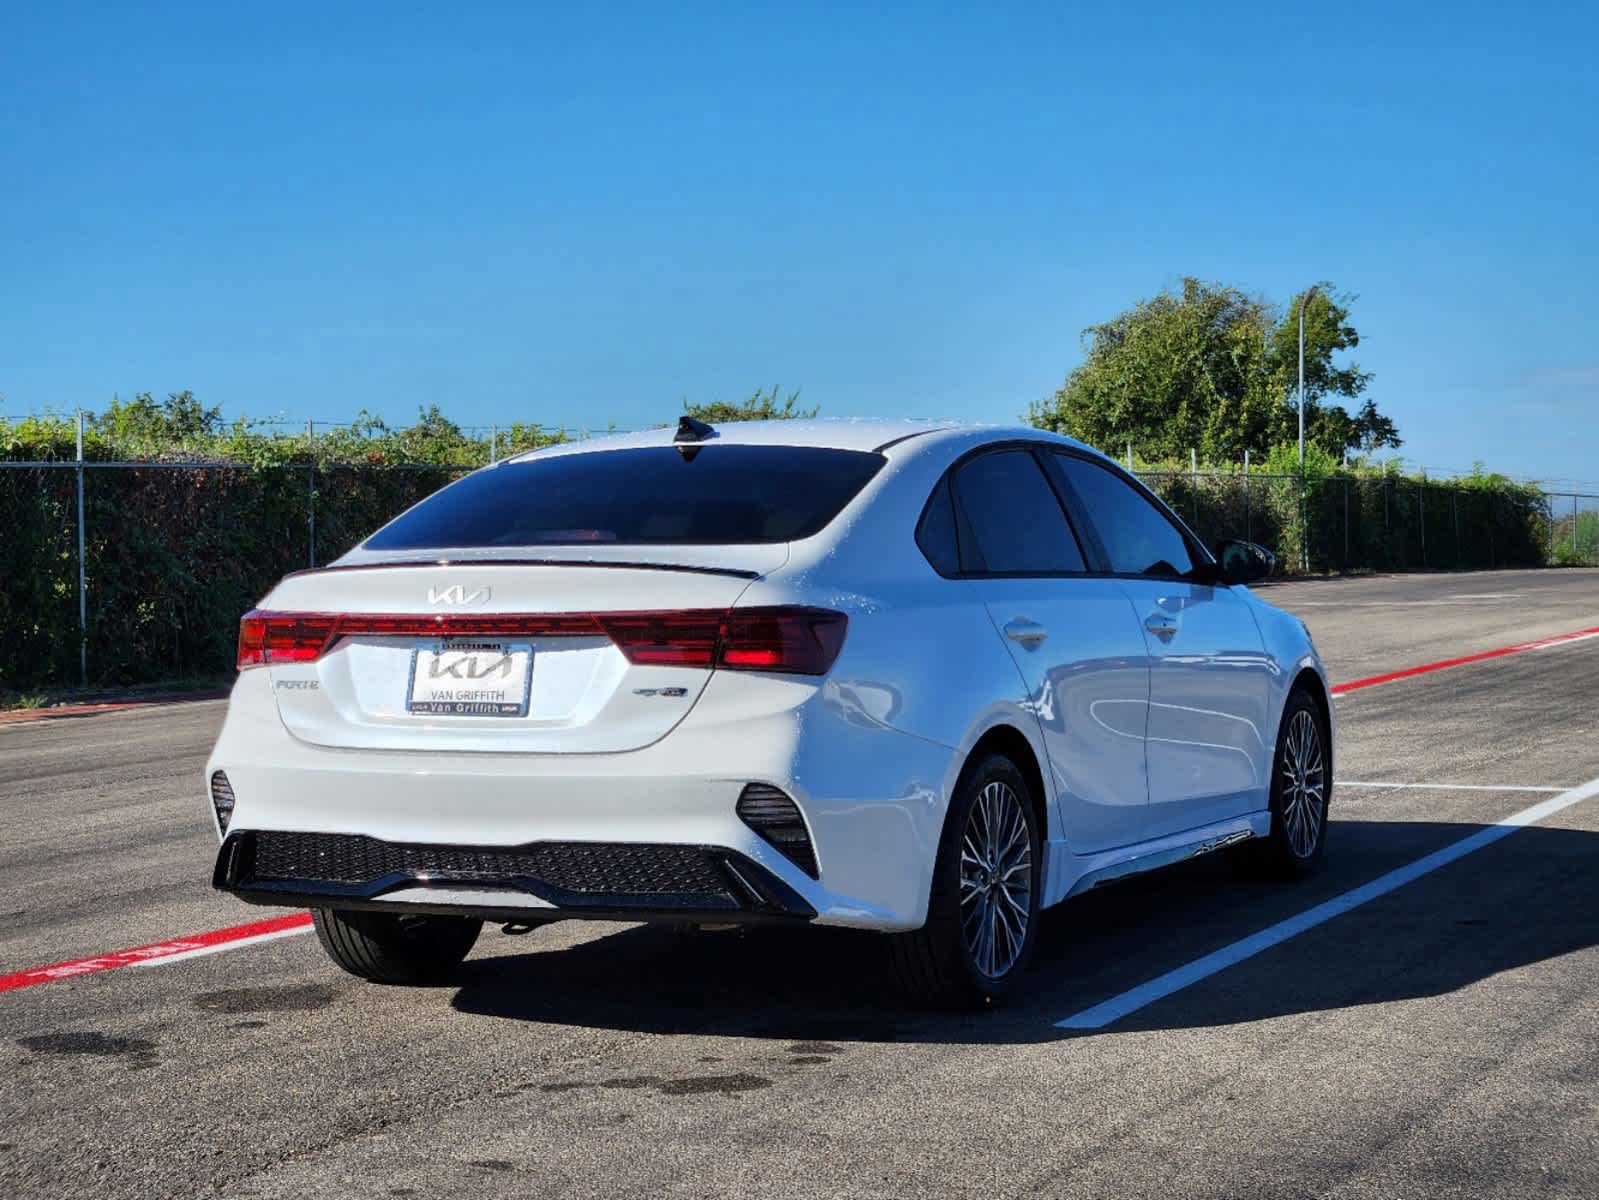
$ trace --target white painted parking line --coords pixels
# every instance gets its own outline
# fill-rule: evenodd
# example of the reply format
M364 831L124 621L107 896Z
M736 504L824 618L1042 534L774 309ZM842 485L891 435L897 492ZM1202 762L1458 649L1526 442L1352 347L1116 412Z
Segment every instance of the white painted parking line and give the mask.
M284 938L302 935L313 931L313 925L307 924L198 947L158 957L143 959L129 963L129 967L144 968L158 966L223 952Z
M1470 604L1517 598L1519 593L1465 595L1446 598L1420 599L1352 601L1297 601L1290 606L1294 609L1307 608L1336 608L1340 609L1361 608L1424 607Z
M0 976L0 993L22 989L117 969L157 965L303 933L312 930L312 914L301 911L192 935L23 970Z
M1498 841L1524 827L1589 798L1599 794L1599 777L1542 801L1472 835L1392 871L1372 881L1089 1008L1055 1022L1059 1029L1098 1029L1377 898Z
M1550 649L1599 638L1599 631L1591 631L1555 641L1551 640L1545 643L1536 644L1529 648L1536 650Z
M1551 787L1516 785L1478 785L1336 780L1335 787L1371 788L1376 789L1409 789L1454 791L1540 793L1560 793L1570 789L1562 787Z

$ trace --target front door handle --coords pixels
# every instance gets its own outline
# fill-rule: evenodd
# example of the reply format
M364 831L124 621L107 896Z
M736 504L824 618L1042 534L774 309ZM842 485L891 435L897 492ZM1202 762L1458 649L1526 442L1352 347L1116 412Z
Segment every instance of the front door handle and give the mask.
M1005 636L1029 650L1036 649L1048 636L1047 631L1041 624L1024 617L1017 617L1006 624L1003 628Z
M1149 615L1145 621L1145 627L1149 632L1165 641L1169 641L1178 631L1178 626L1174 619L1163 612L1157 612Z

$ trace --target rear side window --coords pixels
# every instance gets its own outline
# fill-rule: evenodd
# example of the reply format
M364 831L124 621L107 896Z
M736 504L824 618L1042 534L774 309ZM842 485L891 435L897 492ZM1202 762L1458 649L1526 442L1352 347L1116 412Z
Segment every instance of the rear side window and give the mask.
M986 453L959 466L954 477L955 494L975 544L975 553L966 555L968 568L996 574L1047 574L1085 571L1084 559L1056 495L1030 450L1018 449Z
M369 538L363 545L376 550L512 547L571 544L728 544L785 542L813 535L829 523L878 471L885 460L877 454L826 448L710 444L700 446L688 457L671 447L651 447L558 455L510 463L470 475L417 505Z
M1053 459L1080 500L1105 549L1113 573L1161 576L1186 576L1195 568L1189 545L1177 526L1141 492L1105 468L1072 455L1054 454Z

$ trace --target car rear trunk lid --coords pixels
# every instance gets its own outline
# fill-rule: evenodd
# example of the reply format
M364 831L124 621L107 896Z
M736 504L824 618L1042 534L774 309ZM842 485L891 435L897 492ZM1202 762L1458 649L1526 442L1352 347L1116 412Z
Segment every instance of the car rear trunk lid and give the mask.
M714 567L690 561L609 563L573 561L361 564L291 575L261 604L264 610L303 617L308 647L303 661L283 661L275 654L267 665L280 717L293 736L317 746L443 752L602 753L636 749L663 738L693 707L712 671L709 659L681 652L683 641L730 609L762 568L781 563L782 547L761 547L749 566L731 566L724 546ZM679 642L652 655L652 638ZM617 641L630 641L630 658Z

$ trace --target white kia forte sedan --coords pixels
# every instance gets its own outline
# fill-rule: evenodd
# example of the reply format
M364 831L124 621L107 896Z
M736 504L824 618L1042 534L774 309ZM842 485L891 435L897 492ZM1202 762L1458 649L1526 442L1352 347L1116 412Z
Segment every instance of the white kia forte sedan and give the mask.
M1282 876L1311 872L1322 853L1332 781L1333 714L1325 675L1304 625L1245 589L1273 567L1265 550L1235 541L1209 552L1157 498L1111 461L1077 442L1040 432L905 422L776 421L711 427L686 419L674 428L545 448L474 472L407 511L329 567L288 576L242 621L232 702L204 780L222 842L214 885L256 904L311 906L323 947L343 969L394 984L442 980L465 957L485 921L521 927L566 918L694 923L801 922L876 930L908 986L933 1003L981 1002L1012 991L1036 941L1040 909L1115 879L1219 849Z

